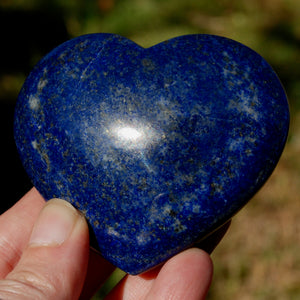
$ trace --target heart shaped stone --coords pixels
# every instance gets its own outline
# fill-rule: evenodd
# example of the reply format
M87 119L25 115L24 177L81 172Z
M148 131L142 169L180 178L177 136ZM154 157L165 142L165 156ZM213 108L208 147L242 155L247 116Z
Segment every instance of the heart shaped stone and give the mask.
M277 76L264 59L248 47L226 38L208 35L188 35L175 38L146 49L125 38L110 34L93 34L79 37L60 45L39 62L27 79L20 93L16 107L14 134L18 150L25 168L36 187L46 199L57 197L66 199L85 214L95 238L94 244L105 258L128 273L135 274L148 270L205 237L227 221L249 200L268 178L278 161L286 141L289 123L289 110L285 93Z

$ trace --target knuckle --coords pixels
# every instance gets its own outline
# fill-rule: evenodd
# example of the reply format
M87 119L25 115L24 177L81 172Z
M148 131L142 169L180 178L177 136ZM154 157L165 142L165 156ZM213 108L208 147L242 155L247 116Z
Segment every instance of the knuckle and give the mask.
M46 278L36 273L29 270L20 270L15 274L11 274L5 279L0 282L0 299L34 299L54 299L53 297L57 294L57 289L53 283ZM2 296L5 293L6 297ZM60 298L55 298L56 299Z

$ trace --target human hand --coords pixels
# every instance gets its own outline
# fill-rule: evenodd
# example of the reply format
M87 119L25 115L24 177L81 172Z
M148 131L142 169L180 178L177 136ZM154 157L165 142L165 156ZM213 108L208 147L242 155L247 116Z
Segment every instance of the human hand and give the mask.
M46 202L34 187L18 202L9 210L0 216L0 299L24 299L89 299L114 270L113 266L98 254L89 248L89 233L87 224L83 216L66 201L56 199ZM208 254L202 250L194 248L185 251L173 257L162 266L141 275L133 276L127 274L106 298L111 300L128 299L169 299L173 297L177 299L204 299L211 281L213 269L211 260Z

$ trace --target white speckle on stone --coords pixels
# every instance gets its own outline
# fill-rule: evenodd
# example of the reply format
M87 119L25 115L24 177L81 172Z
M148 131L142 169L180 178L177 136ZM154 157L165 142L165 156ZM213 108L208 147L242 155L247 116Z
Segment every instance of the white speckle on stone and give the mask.
M179 219L176 219L174 223L173 222L172 227L175 228L173 229L177 231L177 233L185 231L187 228L187 226L182 224Z
M45 79L41 78L38 83L38 84L37 88L40 93L46 85L47 85L48 81L49 80Z
M128 240L128 236L125 234L123 234L115 229L113 226L108 226L106 231L109 236L112 236L118 239L119 240L123 240L121 241L127 242ZM117 227L120 227L119 224L115 224L119 226ZM120 230L122 229L121 227Z
M34 149L38 149L38 144L36 140L35 140L31 142L31 144Z
M193 211L192 209L193 213L199 213L201 210L201 206L199 205L193 205Z
M144 231L140 233L139 233L136 238L137 240L138 245L143 245L141 246L145 245L151 241L151 238L149 233L148 232L144 232Z
M120 237L121 236L119 232L116 231L113 227L109 226L107 230L107 233L111 236Z
M163 208L163 215L167 215L165 214L169 215L170 211L171 213L172 208L173 207L168 204L166 204Z
M231 139L229 145L229 151L240 151L244 148L245 140L244 138L240 138L236 139Z
M256 143L256 139L251 137L239 137L241 138L231 139L229 140L228 147L229 151L239 152L241 153L246 152L247 156L252 155L251 146L252 145L250 145L250 149L247 145L252 144Z
M40 107L40 100L37 96L33 95L32 94L29 98L29 105L30 109L35 111L39 109Z
M257 139L249 136L245 138L245 142L246 141L253 144L257 141Z
M240 113L243 113L250 117L256 121L259 121L260 117L260 113L256 107L255 106L257 105L258 101L257 95L250 96L243 91L242 90L238 96L238 101L232 100L229 102L228 109L231 109L236 110Z
M223 69L223 73L226 79L228 76L233 76L237 75L237 71L235 69L233 70L229 70L225 68Z

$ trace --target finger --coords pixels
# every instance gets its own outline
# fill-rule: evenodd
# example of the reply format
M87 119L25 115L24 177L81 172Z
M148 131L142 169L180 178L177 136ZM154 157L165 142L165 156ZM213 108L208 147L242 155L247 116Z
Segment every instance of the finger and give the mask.
M80 300L87 300L92 298L92 297L108 278L115 269L115 267L94 250L90 249L88 268L86 278Z
M205 299L207 293L212 280L213 268L212 262L209 255L205 252L196 248L192 248L183 252L169 260L162 268L155 281L146 299L170 299L193 300Z
M140 300L144 299L149 292L160 269L161 268L157 268L154 272L150 271L152 273L148 276L138 275L134 276L130 275L126 275L112 290L107 296L104 300L114 300L118 299L127 300L139 299Z
M34 223L37 217L45 203L45 201L35 188L32 188L24 197L5 213L0 216L0 279L4 278L14 267L19 260L22 253L28 242L32 229Z
M34 225L28 246L26 247L20 260L12 272L9 273L4 280L0 281L0 299L78 299L82 288L87 269L89 249L89 236L87 223L82 215L66 201L56 199L48 202L43 209Z
M208 254L201 250L200 249L192 248L181 253L175 256L165 263L160 270L156 269L145 274L134 276L127 275L113 290L107 298L108 300L119 299L127 300L138 299L183 299L181 300L205 299L212 277L213 269L212 262Z

